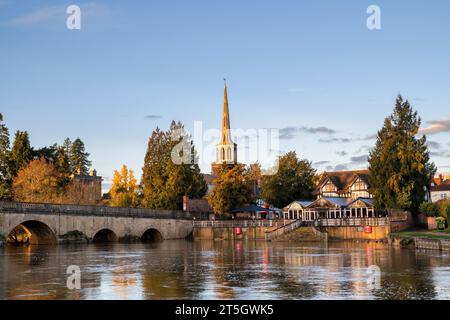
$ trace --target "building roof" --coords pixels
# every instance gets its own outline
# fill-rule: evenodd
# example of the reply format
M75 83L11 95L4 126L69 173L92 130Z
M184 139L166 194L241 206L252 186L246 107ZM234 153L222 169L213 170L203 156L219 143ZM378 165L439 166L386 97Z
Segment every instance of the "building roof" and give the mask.
M431 187L431 192L449 191L450 191L450 179L446 179L438 185L436 185Z
M357 201L361 201L368 205L368 206L373 207L374 205L374 199L372 198L367 198L359 197L355 199L353 200L355 201L353 201L347 205L350 206L357 202Z
M288 211L291 206L291 205L295 203L295 204L299 204L302 208L305 208L309 206L313 201L314 200L297 200L295 201L294 201L287 206L285 207Z
M337 197L324 197L318 199L313 202L307 207L312 208L313 208L317 207L317 203L324 200L339 208L344 208L348 207L354 203L358 201L362 201L368 205L369 207L373 207L374 203L372 198L367 198L359 197L355 199L351 198Z
M315 191L316 194L320 192L320 188L328 181L331 181L338 189L337 193L339 194L348 192L351 186L358 177L360 179L368 185L369 185L369 170L353 170L351 171L324 172L321 177L319 181L317 189Z
M253 205L250 205L233 210L233 212L263 212L276 211L273 209L265 208L257 205L251 204Z

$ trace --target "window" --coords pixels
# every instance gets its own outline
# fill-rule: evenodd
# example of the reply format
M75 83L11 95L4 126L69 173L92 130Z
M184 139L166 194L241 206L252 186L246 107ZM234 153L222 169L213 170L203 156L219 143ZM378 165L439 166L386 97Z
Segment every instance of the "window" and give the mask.
M362 181L359 179L358 178L352 186L351 189L354 190L365 190L367 189L367 185Z
M335 187L331 182L327 182L323 188L323 191L326 192L333 192L335 191Z

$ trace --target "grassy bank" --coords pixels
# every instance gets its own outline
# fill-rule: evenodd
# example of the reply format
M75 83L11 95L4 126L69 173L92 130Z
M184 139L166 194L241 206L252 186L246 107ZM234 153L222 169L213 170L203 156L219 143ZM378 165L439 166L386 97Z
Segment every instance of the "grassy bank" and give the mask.
M439 231L417 230L411 230L393 233L392 235L407 238L411 238L418 237L416 238L437 239L441 239L450 240L450 229L447 229Z

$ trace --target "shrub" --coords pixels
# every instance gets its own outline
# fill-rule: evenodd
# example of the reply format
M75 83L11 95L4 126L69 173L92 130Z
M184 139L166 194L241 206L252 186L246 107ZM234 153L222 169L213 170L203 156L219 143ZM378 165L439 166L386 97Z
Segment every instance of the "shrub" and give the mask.
M447 205L445 208L444 215L444 219L445 217L447 221L447 225L450 226L450 205Z
M420 212L424 213L427 217L437 217L439 214L439 210L438 206L434 203L430 202L422 202L420 206Z
M409 245L413 244L414 240L411 238L404 238L400 240L400 245L403 247L409 246Z
M437 202L438 208L439 206L440 215L446 219L448 224L450 223L450 201L448 200L442 200Z

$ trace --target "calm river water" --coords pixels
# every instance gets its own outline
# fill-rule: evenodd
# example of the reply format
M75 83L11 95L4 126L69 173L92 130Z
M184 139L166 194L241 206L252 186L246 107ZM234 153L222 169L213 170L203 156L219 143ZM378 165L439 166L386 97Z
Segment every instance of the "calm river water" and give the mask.
M383 244L331 243L327 245L315 243L284 243L213 241L167 241L157 244L132 244L84 245L41 247L0 247L0 299L450 299L450 254L430 251L417 252L413 250L392 248ZM71 265L78 265L81 271L81 290L67 290L67 268Z

